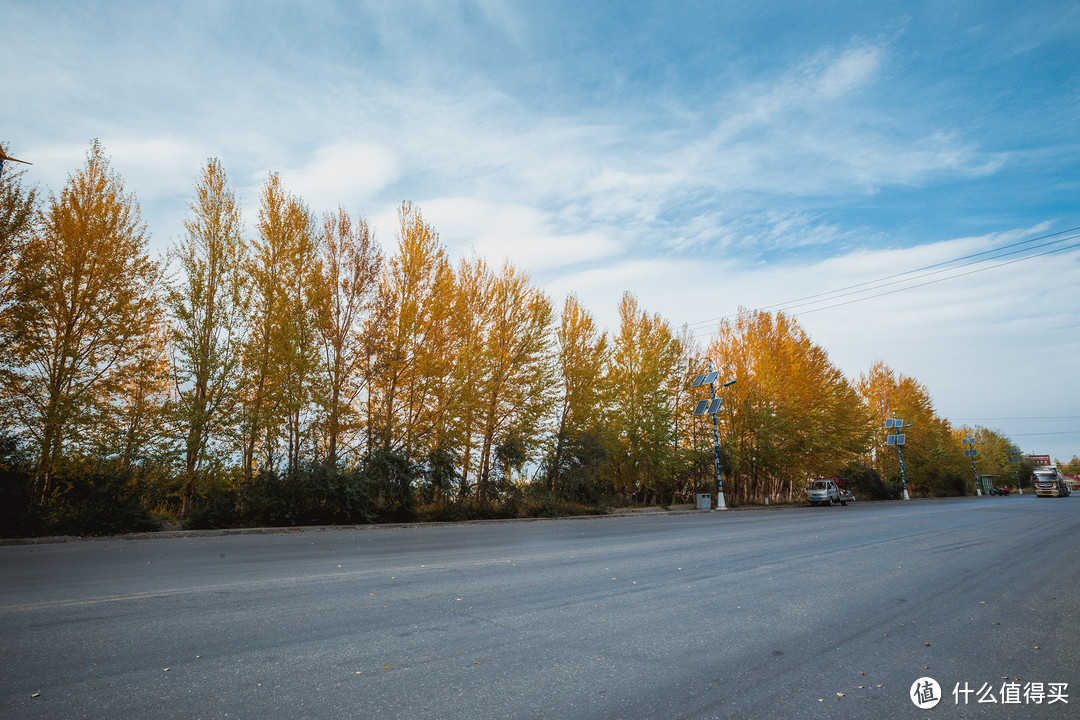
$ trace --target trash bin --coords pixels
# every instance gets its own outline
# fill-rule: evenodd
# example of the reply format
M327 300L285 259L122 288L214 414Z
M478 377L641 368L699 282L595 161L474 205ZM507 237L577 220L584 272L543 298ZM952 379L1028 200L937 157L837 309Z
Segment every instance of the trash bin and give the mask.
M696 507L700 510L707 510L711 509L711 493L698 493L696 496L697 500Z

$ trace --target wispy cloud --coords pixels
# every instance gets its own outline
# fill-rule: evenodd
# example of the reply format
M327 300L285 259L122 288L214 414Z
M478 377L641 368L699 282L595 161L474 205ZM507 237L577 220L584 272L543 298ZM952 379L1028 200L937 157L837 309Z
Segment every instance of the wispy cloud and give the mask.
M298 168L281 170L282 180L295 192L315 207L330 209L339 205L348 208L365 207L400 176L397 156L392 149L378 144L342 139L329 145L317 148L307 163ZM266 172L257 173L258 180L265 178Z
M480 254L496 265L509 258L557 297L572 291L610 328L618 296L626 289L677 325L773 304L1006 242L1006 233L1073 224L1078 163L1073 30L1080 15L1070 3L965 6L949 14L883 6L852 13L806 3L779 24L770 10L673 8L647 15L619 6L498 2L277 2L249 5L198 0L182 5L118 1L90 9L64 2L17 0L6 4L0 61L8 70L0 127L18 156L33 161L32 179L58 191L97 136L140 201L159 248L177 235L200 168L208 155L222 159L249 219L257 213L258 188L272 170L317 212L341 205L371 220L384 247L392 245L401 201L417 202L453 254ZM882 357L961 406L965 383L995 384L1016 368L1036 377L1024 386L1036 397L1057 377L1061 397L1080 393L1073 373L1021 358L1025 344L1055 348L1044 357L1075 357L1078 258L1066 254L801 317L808 330L850 372Z
M489 203L473 198L437 198L424 202L424 217L439 229L441 239L453 251L459 254L479 254L497 266L506 260L529 270L547 275L554 271L600 260L611 261L620 254L620 247L601 232L566 233L560 230L552 218L536 208L522 205Z

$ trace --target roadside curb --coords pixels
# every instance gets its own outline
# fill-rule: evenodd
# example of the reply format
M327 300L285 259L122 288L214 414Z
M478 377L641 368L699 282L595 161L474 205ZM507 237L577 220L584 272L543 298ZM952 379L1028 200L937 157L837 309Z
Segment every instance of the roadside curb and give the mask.
M809 509L809 504L778 504L774 505L748 505L717 510L683 509L665 509L660 507L617 509L609 513L547 517L477 519L457 521L430 521L336 525L207 529L189 530L165 530L102 536L50 536L19 538L0 538L0 547L11 546L72 543L113 540L179 539L241 535L280 535L343 531L370 531L404 529L426 527L447 527L492 524L634 518L679 515L714 514L721 516L728 513L759 511L774 511ZM953 498L913 498L909 500L862 501L867 504L911 503Z

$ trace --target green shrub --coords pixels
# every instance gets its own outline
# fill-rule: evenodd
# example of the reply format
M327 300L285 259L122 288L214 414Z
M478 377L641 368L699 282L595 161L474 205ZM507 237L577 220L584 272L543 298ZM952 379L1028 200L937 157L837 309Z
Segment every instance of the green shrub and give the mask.
M842 478L847 480L847 488L855 495L856 499L879 500L898 499L902 494L899 488L899 477L896 483L886 482L877 470L871 467L857 464L850 464L842 472Z
M67 464L53 480L52 492L43 504L42 511L46 521L46 531L51 534L90 536L159 530L159 524L144 506L132 471L107 465L89 465Z

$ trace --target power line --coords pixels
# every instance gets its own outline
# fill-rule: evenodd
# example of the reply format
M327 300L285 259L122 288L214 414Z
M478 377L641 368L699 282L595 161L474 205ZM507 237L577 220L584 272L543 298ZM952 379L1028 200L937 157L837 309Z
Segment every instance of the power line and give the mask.
M802 315L843 306L881 297L962 277L999 268L1020 262L1073 249L1080 248L1080 243L1020 258L990 266L976 269L942 278L904 287L889 291L818 308L803 311L794 315Z
M862 282L829 291L813 294L781 303L763 306L759 310L766 310L777 307L789 307L794 304L820 297L824 297L898 278L919 273L948 265L1021 246L1059 236L1080 231L1080 225L1056 232L1043 235L988 250L959 257L876 279ZM1069 238L1061 238L1039 246L1037 249L1080 236ZM690 323L690 327L726 318L715 319ZM1025 250L1019 250L1011 253L1006 253L995 257L1005 257ZM988 258L975 262L983 262L988 259L997 258Z
M874 291L904 282L909 282L946 272L953 271L1022 253L1047 248L1060 243L1080 238L1080 234L1070 234L1080 230L1079 226L1013 243L989 250L959 257L907 271L788 301L758 308L764 310L780 307L791 309ZM1079 243L1027 255L1023 257L989 266L895 289L804 311L796 314L805 314L847 305L966 276L972 274L1002 267L1022 261L1079 248ZM688 324L690 328L729 319L735 315L720 317ZM1012 250L1018 247L1047 240L1038 246ZM712 334L714 331L699 331L693 334ZM955 265L966 260L971 261ZM908 278L903 281L896 278Z
M1043 421L1066 420L1080 420L1080 416L1045 416L1043 417L982 417L976 418L972 417L964 418L950 418L956 421Z
M1058 239L1034 248L1027 248L997 255L992 258L987 258L955 267L945 268L922 274L915 279L936 275L954 270L957 270L991 260L995 260L1024 252L1029 252L1033 249L1041 249L1068 240L1080 238L1080 234ZM862 284L881 283L865 290L857 290L841 294L837 294L836 297L847 297L871 290L887 287L909 281L907 280L895 280L892 282L882 282L890 278L884 278L880 281L874 281ZM818 300L809 302L794 304L787 307L798 307L808 304L815 304L824 300ZM903 275L911 274L915 271L889 277L899 277ZM1067 249L1069 248L1057 248L1052 252ZM1028 259L1028 257L1037 257L1040 255L1032 255L1021 259ZM954 261L948 261L945 263L939 263L939 265L948 264ZM833 291L827 294L839 293L841 291ZM949 276L951 277L960 277L959 276Z

